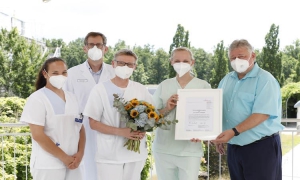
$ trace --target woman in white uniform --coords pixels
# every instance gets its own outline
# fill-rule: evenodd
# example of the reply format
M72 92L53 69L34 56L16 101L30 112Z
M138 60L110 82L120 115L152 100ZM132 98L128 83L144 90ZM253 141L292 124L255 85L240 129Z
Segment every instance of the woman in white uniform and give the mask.
M38 75L36 83L36 91L32 94L31 94L26 103L20 120L22 122L28 123L32 134L32 150L30 163L31 173L34 180L82 180L79 166L84 152L85 138L85 132L81 122L83 118L79 111L79 106L75 96L71 93L61 89L66 79L67 73L67 67L65 63L62 59L54 57L45 61Z
M117 109L113 107L113 103L114 99L113 94L117 94L125 100L128 101L134 98L152 103L152 97L144 85L130 80L129 79L136 67L137 57L135 53L127 48L117 51L112 62L113 67L115 70L116 76L108 81L97 84L91 91L83 114L89 117L91 129L96 130L97 149L95 159L97 166L97 180L140 180L140 174L144 166L148 154L146 141L145 132L133 131L125 126L125 122L120 122L120 114ZM127 139L137 139L140 138L140 153L128 150L124 145Z

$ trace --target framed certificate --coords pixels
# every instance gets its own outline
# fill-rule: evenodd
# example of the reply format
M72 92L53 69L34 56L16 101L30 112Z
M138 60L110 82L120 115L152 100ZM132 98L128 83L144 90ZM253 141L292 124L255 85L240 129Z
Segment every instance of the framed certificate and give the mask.
M222 131L222 89L179 89L177 93L180 99L177 101L176 114L176 118L178 122L175 126L175 140L189 140L193 138L197 138L201 140L212 140L216 138Z

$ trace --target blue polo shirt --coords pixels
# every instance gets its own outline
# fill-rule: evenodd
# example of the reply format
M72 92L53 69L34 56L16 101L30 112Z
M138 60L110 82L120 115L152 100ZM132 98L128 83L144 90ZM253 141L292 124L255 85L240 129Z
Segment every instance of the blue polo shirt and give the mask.
M280 131L285 127L281 125L281 96L280 87L276 79L268 72L260 68L256 62L251 71L247 73L245 77L240 80L236 72L231 72L224 77L221 81L218 88L223 89L223 131L235 127L249 117L253 113L265 114L269 115L269 119L255 127L242 133L238 136L233 137L228 143L243 146L251 143L264 137Z

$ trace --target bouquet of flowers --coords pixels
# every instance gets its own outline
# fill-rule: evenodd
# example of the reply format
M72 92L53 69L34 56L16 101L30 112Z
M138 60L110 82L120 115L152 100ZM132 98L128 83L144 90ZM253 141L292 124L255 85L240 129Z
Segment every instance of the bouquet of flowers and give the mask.
M119 97L117 94L113 94L114 98L114 101L113 106L117 108L120 113L120 120L126 123L126 127L131 128L132 131L151 132L152 132L154 128L159 127L164 129L168 129L170 124L174 124L178 122L177 120L167 120L165 119L163 114L159 114L158 110L156 110L154 106L151 104L145 101L141 101L137 99L136 98L129 101L125 101L124 99ZM124 147L127 146L127 149L133 151L140 153L140 140L136 140L128 139L126 143L125 142Z

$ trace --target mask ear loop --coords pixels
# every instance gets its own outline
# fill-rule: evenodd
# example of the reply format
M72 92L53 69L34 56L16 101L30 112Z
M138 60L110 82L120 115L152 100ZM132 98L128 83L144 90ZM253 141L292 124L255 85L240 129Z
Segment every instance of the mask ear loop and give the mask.
M252 51L249 59L248 58L249 67L253 65L255 61L253 60L254 61L250 64L249 62L252 56L252 52L253 53Z
M43 71L48 75L46 76L50 77L46 70L44 68Z

